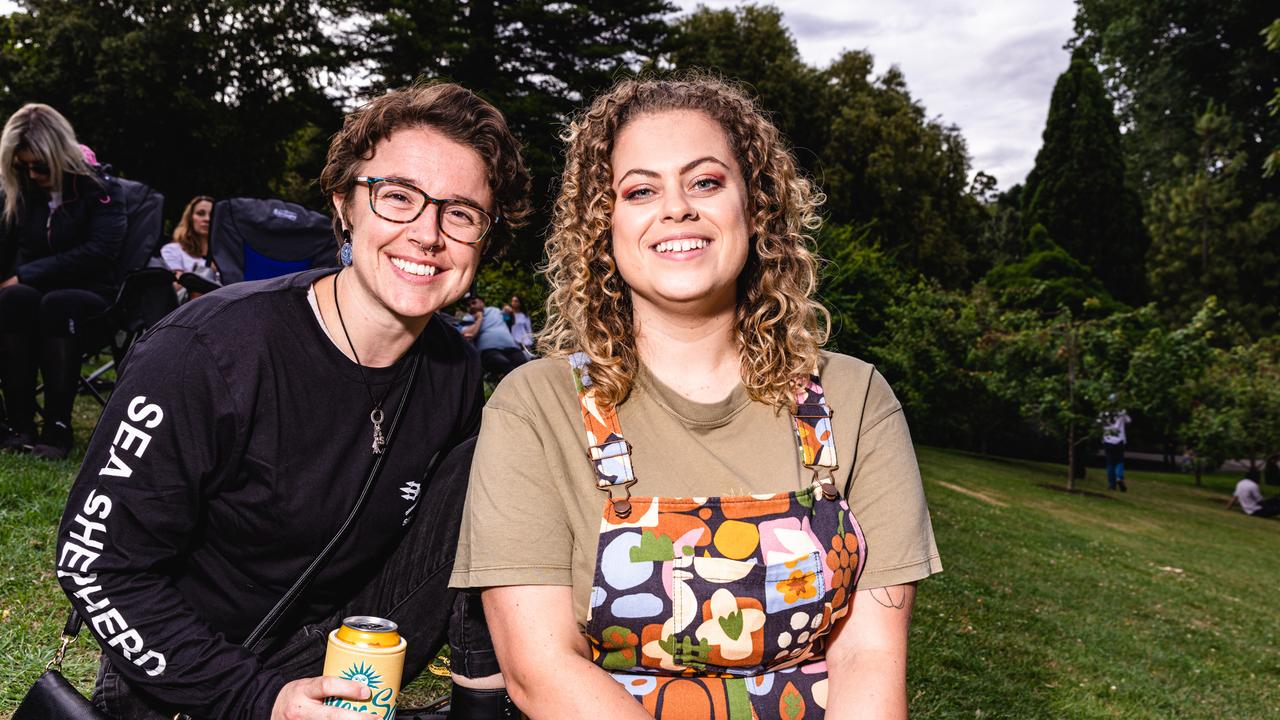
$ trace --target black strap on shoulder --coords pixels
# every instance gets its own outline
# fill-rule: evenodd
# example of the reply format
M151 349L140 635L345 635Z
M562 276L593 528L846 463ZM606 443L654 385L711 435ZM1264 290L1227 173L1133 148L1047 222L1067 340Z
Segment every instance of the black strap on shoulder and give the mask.
M376 455L373 465L353 509L330 541L304 570L302 574L243 642L242 646L251 651L255 652L277 623L306 588L334 550L345 537L366 503L391 447L400 420L416 381L422 357L420 352L414 356L404 392L401 397L387 434L387 452Z
M853 453L849 474L844 489L844 497L849 499L854 470L856 469L859 457L860 443L862 432L862 426L865 419L866 408L869 397L870 388L877 370L873 364L870 371L866 388L864 392L864 397L857 428L855 436L855 447Z

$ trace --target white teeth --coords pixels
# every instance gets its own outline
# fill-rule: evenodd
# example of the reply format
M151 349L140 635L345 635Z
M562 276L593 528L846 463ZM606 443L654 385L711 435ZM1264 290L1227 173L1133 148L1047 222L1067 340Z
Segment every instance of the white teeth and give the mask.
M684 240L676 240L664 241L655 246L654 250L659 253L674 252L682 252L705 248L708 243L706 239L686 239Z
M392 264L403 271L414 275L430 277L435 275L439 270L434 266L407 261L402 259L393 257L391 260Z

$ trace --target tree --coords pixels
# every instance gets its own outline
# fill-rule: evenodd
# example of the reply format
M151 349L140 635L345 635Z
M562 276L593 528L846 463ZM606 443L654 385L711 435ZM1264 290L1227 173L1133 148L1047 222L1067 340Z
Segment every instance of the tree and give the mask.
M1033 311L1010 311L991 324L975 349L975 362L981 379L993 394L1017 406L1021 414L1039 432L1065 443L1067 466L1067 490L1074 490L1079 447L1102 432L1097 420L1101 412L1123 402L1121 381L1126 370L1127 348L1133 345L1135 333L1134 317L1126 312L1092 320L1079 318L1067 307L1050 316Z
M1153 240L1148 259L1149 282L1154 297L1171 323L1184 322L1209 295L1217 296L1223 309L1256 336L1280 331L1280 255L1275 244L1280 235L1280 203L1273 200L1247 204L1242 190L1250 164L1245 153L1241 127L1212 104L1194 124L1200 141L1199 153L1177 156L1175 164L1183 173L1158 187L1151 196L1146 220Z
M1044 226L1038 224L1033 227L1027 242L1028 250L1024 259L996 266L985 275L982 281L991 291L1001 306L1009 309L1034 310L1051 313L1061 308L1068 308L1078 316L1098 316L1122 310L1123 306L1116 302L1086 266L1072 257L1050 238Z
M1272 52L1280 52L1280 18L1276 18L1261 34L1265 37L1265 47ZM1280 172L1280 144L1273 145L1263 164L1264 176L1270 178ZM1280 118L1280 83L1273 90L1273 95L1267 104L1272 118Z
M1209 297L1202 305L1189 323L1172 329L1151 320L1147 333L1133 349L1124 385L1131 400L1130 406L1140 412L1152 426L1164 445L1166 457L1171 458L1179 449L1195 400L1196 384L1213 360L1214 342L1224 315L1214 297ZM1154 305L1138 310L1144 314L1154 314ZM1196 484L1200 484L1200 467L1197 463Z
M1127 186L1118 125L1100 76L1083 51L1076 50L1069 67L1056 81L1042 143L1022 194L1025 222L1043 224L1056 243L1089 268L1112 295L1131 304L1145 298L1142 264L1148 243L1147 234L1142 224L1142 209L1138 194Z
M975 448L986 453L997 434L1018 428L1017 409L991 392L973 368L971 354L999 309L979 287L968 293L944 289L936 281L922 280L902 289L886 311L884 330L867 354L891 383L911 422L913 436L926 442Z
M791 141L801 164L812 171L815 166L816 154L825 143L827 135L825 109L821 107L824 94L824 83L820 72L803 62L791 33L784 24L782 12L775 7L747 4L734 9L713 10L704 8L676 19L662 59L675 68L702 68L718 72L748 85L779 128Z
M922 272L953 287L967 283L986 216L976 196L991 189L981 182L970 188L968 150L958 129L928 118L924 108L910 96L903 74L895 67L873 78L874 58L862 51L847 51L822 71L804 64L778 9L750 4L730 10L700 9L677 21L663 60L676 67L706 67L748 84L795 147L798 160L820 183L828 198L825 208L831 223L866 229L866 239L906 270Z
M870 348L883 342L888 310L909 282L907 274L867 240L868 229L835 224L824 226L818 237L818 253L824 260L818 297L831 313L832 323L831 349L875 361L877 357L868 355Z
M1280 64L1258 37L1277 17L1275 3L1267 0L1078 0L1073 43L1084 50L1100 67L1126 130L1124 141L1127 162L1139 189L1144 193L1182 173L1170 163L1176 155L1195 156L1199 143L1193 123L1211 101L1242 125L1243 148L1250 163L1240 190L1245 208L1262 198L1273 197L1280 186L1280 176L1264 181L1260 171L1264 157L1280 144L1280 124L1267 113L1267 103L1280 83Z
M1273 338L1266 341L1216 350L1206 371L1192 383L1193 404L1183 430L1198 458L1207 460L1212 468L1231 458L1248 459L1254 465L1280 446L1280 342ZM1201 466L1198 462L1196 469L1198 484Z
M85 3L66 0L22 0L23 10L0 19L0 110L7 115L27 101L47 102L69 117L80 138L123 175L149 183L168 196L170 216L176 216L190 196L203 193L220 196L265 194L279 180L288 150L287 142L302 125L314 123L324 135L336 128L339 117L334 101L317 88L332 83L345 60L340 46L326 30L341 9L339 0L291 0L267 3L238 0L177 0L162 4L132 0Z
M904 267L919 271L952 287L969 282L969 270L986 215L977 199L970 192L967 146L958 129L926 118L924 108L911 97L902 74L894 66L877 79L870 78L874 60L865 52L848 51L841 55L823 74L831 116L820 156L824 189L829 199L827 209L833 222L872 227L870 238Z

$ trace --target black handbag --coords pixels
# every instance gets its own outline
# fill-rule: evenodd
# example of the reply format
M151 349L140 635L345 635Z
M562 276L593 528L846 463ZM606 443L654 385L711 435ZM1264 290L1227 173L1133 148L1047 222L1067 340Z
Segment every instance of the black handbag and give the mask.
M84 622L77 611L72 609L62 633L61 644L42 674L27 692L10 720L114 720L95 706L67 681L60 671L67 649L76 639ZM349 515L333 537L243 642L242 646L252 651L258 649L279 620L310 583L315 574L346 535L364 506L381 469L385 457L389 454L396 429L416 380L422 354L416 354L413 359L406 385L388 429L386 451L377 455L355 504ZM188 716L177 714L174 720L179 720Z
M83 621L73 609L63 630L60 646L42 674L32 686L13 715L11 720L111 720L69 683L61 673L61 666L67 649L75 641Z

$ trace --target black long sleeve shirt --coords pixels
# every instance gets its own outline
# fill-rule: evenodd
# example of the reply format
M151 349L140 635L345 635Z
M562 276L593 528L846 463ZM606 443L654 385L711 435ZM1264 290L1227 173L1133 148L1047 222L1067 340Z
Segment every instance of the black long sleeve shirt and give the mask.
M114 665L132 685L160 703L202 718L268 717L284 679L239 645L347 518L372 463L371 393L384 404L388 428L411 365L407 356L391 368L365 369L364 376L325 336L306 298L307 288L325 271L314 271L261 282L236 284L184 306L147 334L130 352L124 373L94 433L60 525L56 562L60 583ZM423 353L419 376L370 501L349 536L328 561L291 614L303 623L318 620L349 599L381 566L411 522L430 458L476 433L483 398L476 352L442 321L433 318L410 353Z

